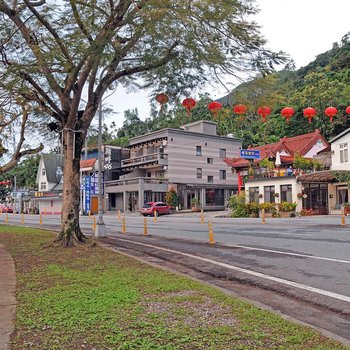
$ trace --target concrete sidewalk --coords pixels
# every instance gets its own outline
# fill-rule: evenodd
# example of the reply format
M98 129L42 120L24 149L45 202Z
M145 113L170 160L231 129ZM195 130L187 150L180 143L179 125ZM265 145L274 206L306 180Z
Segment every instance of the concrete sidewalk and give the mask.
M0 350L8 350L9 346L10 336L14 329L15 322L16 300L15 296L16 288L16 277L14 261L7 251L4 246L0 244L0 316Z

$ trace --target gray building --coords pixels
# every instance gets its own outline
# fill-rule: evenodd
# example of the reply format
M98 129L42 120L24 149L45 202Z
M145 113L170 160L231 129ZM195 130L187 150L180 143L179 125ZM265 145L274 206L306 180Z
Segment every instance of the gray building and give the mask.
M196 198L199 203L199 207L205 210L212 210L225 209L225 198L229 197L231 193L237 191L237 179L228 169L224 159L238 157L241 144L241 140L233 137L226 137L218 136L216 130L216 123L209 121L198 121L183 126L179 129L168 128L130 139L130 158L121 161L122 172L129 172L116 181L105 181L105 192L107 200L107 208L111 210L138 211L148 201L164 201L166 192L173 187L179 195L179 209L190 209L192 200Z

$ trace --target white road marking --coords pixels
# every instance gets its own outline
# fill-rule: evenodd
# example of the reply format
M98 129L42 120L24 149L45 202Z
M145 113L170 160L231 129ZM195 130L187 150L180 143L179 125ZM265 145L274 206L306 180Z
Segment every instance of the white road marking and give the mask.
M328 261L335 262L350 264L350 260L344 260L331 258L315 256L311 255L296 253L292 253L274 250L265 249L261 248L249 247L250 246L237 245L225 244L225 246L250 250L255 251L269 252L284 255L294 256L320 260L324 260Z
M232 270L240 272L268 280L283 284L289 286L308 291L336 299L350 303L350 297L316 288L295 282L261 273L247 269L231 265L206 258L165 248L148 244L137 242L130 240L114 237L109 237L118 240L156 249L168 252L187 257L205 262L226 268Z

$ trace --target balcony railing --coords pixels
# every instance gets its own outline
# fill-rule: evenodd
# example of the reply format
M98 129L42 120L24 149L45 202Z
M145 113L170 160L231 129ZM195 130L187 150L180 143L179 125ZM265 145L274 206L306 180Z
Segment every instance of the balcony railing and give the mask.
M139 184L141 180L144 184L167 184L169 179L161 178L139 177L136 177L134 178L119 180L106 181L105 184L106 187L119 186L123 186Z
M144 155L127 159L123 160L122 160L121 164L122 168L129 167L135 167L140 166L151 163L156 163L160 165L167 165L167 161L168 155L164 153L154 153L152 154Z

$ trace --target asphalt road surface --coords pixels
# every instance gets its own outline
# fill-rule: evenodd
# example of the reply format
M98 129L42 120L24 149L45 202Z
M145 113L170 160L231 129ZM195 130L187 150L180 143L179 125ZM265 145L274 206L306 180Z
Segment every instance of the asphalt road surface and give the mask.
M170 268L176 269L176 264L221 281L220 286L226 288L227 284L223 286L223 280L235 281L235 287L229 290L240 291L242 295L266 304L305 322L313 324L350 341L350 218L346 218L347 226L341 226L340 216L335 216L267 219L266 224L262 224L260 219L238 219L206 217L205 223L201 223L199 214L177 214L159 217L156 222L151 218L147 218L148 236L143 236L144 228L144 217L137 215L126 216L126 234L121 234L121 222L116 215L106 215L104 219L108 238L104 241L132 254L137 251L139 255L148 256L173 264ZM43 227L59 229L60 216L47 215L43 217ZM81 217L81 226L84 232L92 233L93 218ZM208 245L208 220L212 222L216 245ZM25 215L25 225L39 226L39 216ZM9 224L21 224L21 215L9 214ZM237 283L245 285L258 286L264 293L241 288ZM306 304L311 308L304 317L297 317L306 312ZM0 225L6 221L4 213L0 218ZM303 301L303 306L293 304L296 300ZM313 314L324 321L311 320ZM295 311L296 306L305 310ZM276 304L282 294L283 298ZM182 272L192 274L187 270Z

